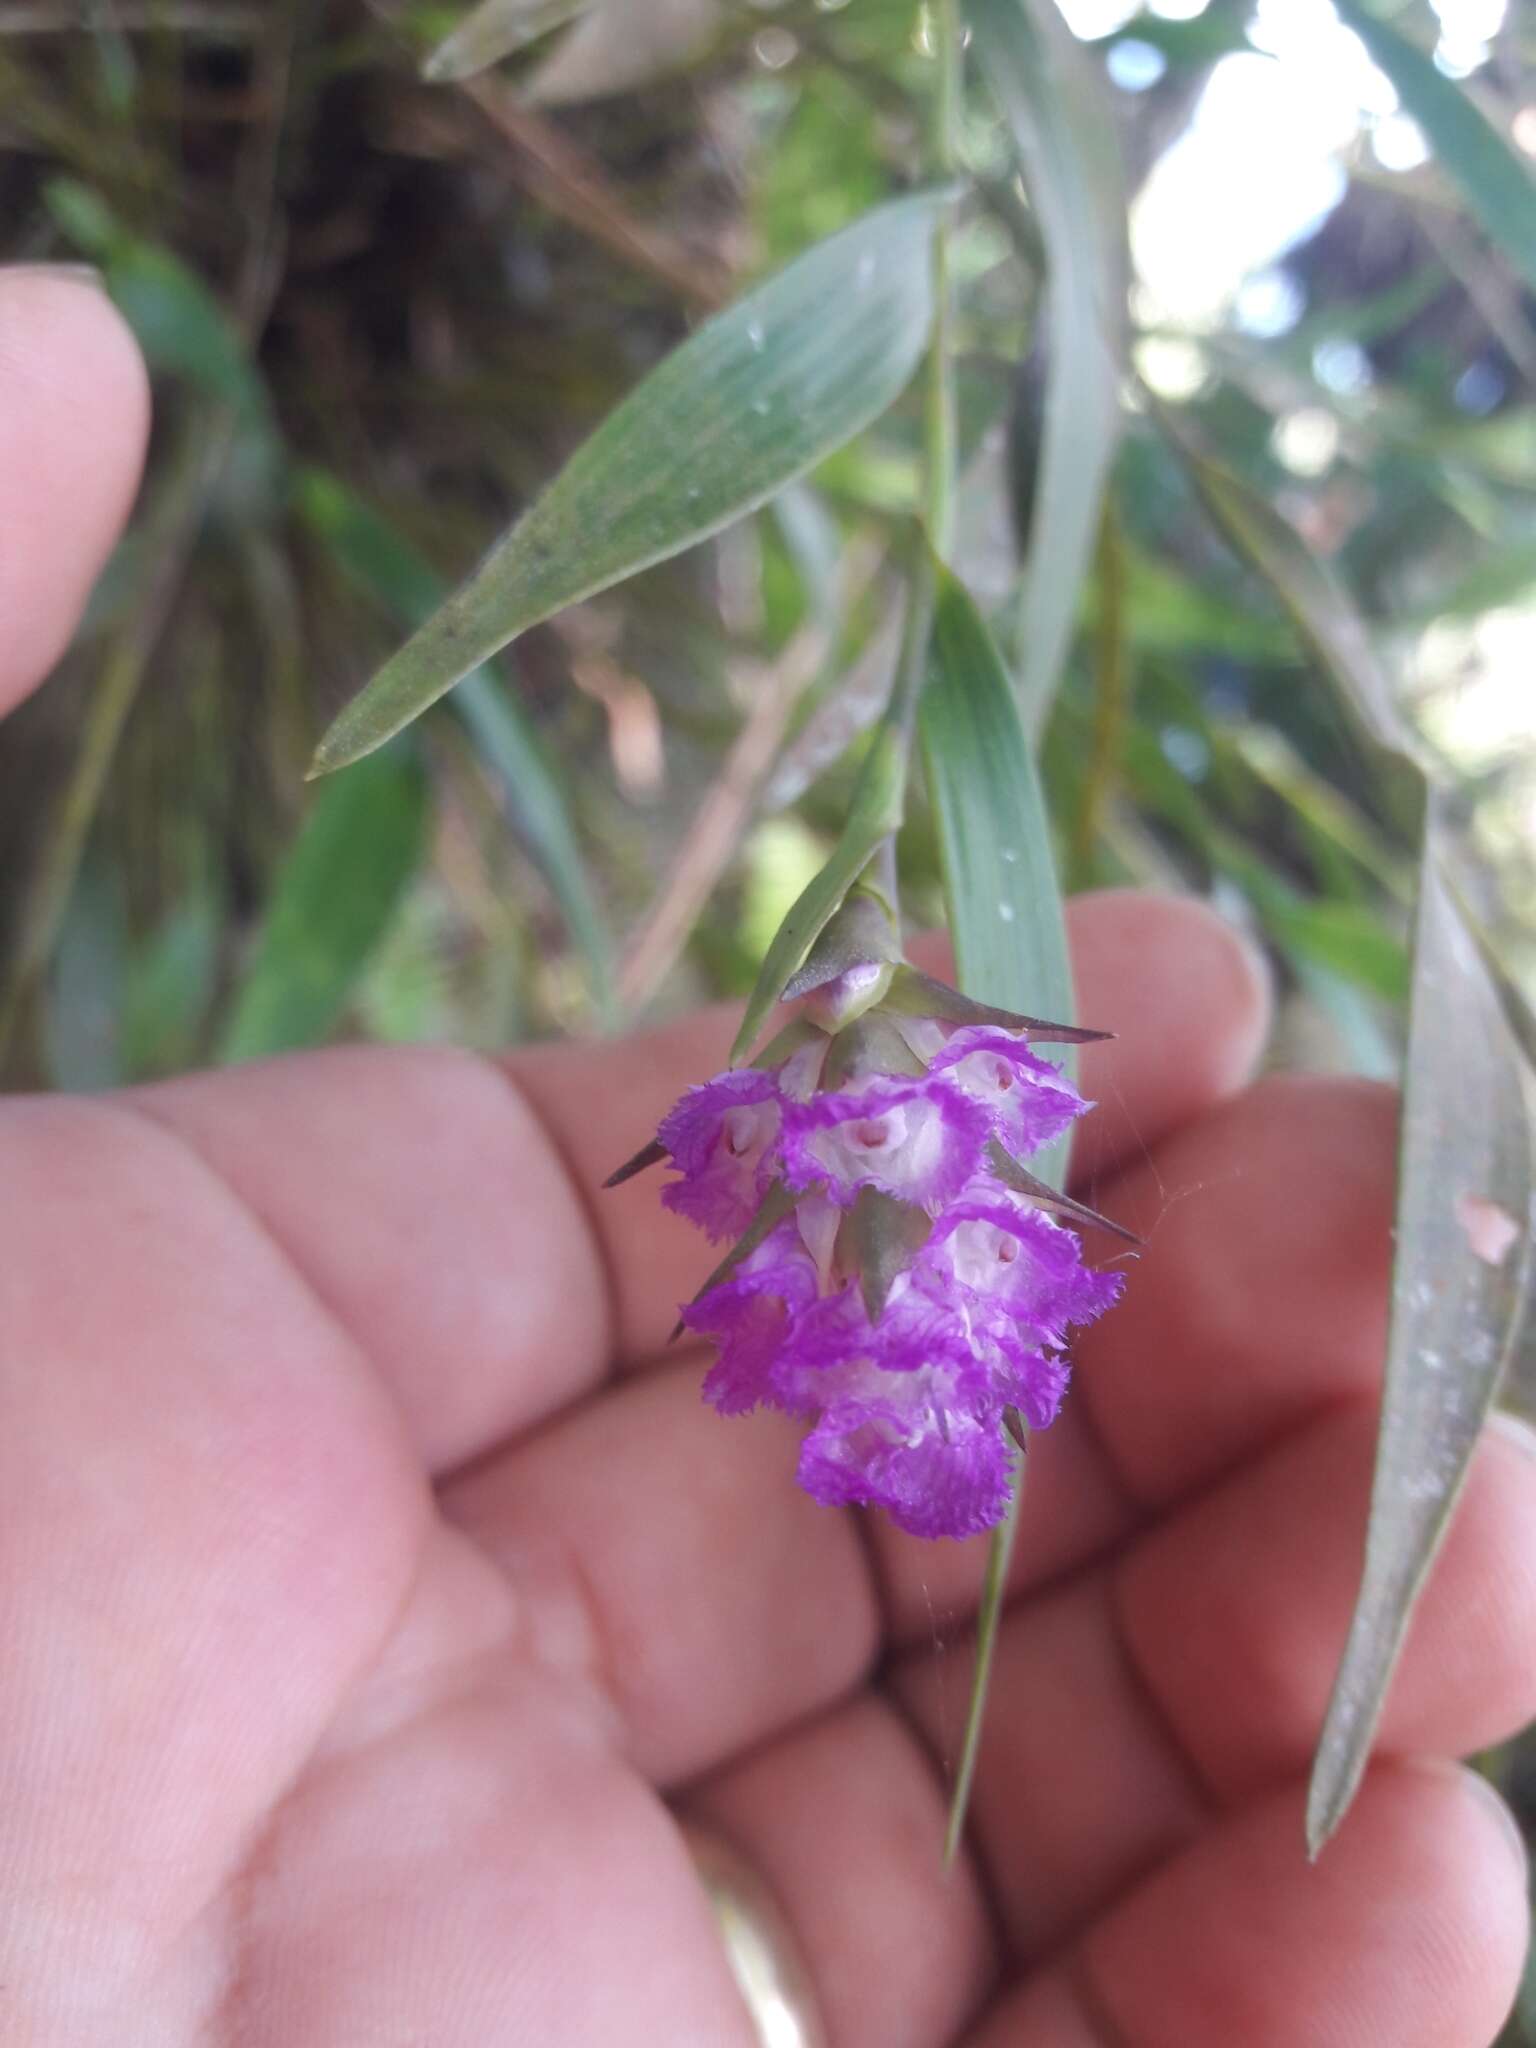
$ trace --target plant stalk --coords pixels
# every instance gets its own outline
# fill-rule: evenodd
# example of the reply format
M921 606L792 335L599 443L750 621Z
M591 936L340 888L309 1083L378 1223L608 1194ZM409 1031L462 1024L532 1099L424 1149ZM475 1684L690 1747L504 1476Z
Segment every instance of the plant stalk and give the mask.
M924 514L933 548L941 560L947 561L953 536L957 446L955 384L953 368L954 334L949 222L944 219L937 227L933 245L934 323L928 351L925 412ZM953 178L959 155L963 43L959 0L928 0L928 15L937 77L932 105L930 153L933 173L940 182Z

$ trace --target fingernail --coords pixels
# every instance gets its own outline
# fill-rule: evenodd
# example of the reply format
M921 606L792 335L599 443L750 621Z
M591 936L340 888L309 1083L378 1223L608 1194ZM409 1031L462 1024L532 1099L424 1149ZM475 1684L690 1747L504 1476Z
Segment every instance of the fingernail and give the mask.
M1529 1850L1516 1818L1500 1792L1479 1772L1466 1764L1456 1767L1463 1782L1497 1819L1520 1873L1522 1886L1528 1885L1530 1870Z
M35 277L105 289L105 280L102 272L94 265L82 262L24 262L0 266L0 280L17 277Z
M1487 1428L1503 1438L1527 1458L1536 1460L1536 1428L1524 1417L1509 1410L1495 1410L1488 1417Z

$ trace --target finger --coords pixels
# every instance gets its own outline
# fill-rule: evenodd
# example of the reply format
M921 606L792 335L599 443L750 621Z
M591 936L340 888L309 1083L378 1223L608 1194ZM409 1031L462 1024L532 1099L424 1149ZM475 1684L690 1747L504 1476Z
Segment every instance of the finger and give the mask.
M1126 1293L1114 1311L1077 1340L1075 1387L1122 1482L1145 1504L1160 1504L1208 1480L1280 1432L1298 1426L1321 1406L1377 1387L1385 1344L1395 1171L1396 1101L1388 1089L1351 1079L1271 1077L1175 1136L1101 1192L1105 1210L1146 1237L1145 1253L1128 1267Z
M500 1566L552 1642L582 1638L623 1723L625 1751L654 1783L677 1784L846 1695L868 1674L878 1649L879 1617L864 1553L851 1517L819 1507L793 1484L795 1432L778 1417L729 1427L700 1401L698 1367L687 1364L637 1378L465 1474L443 1490L444 1511Z
M1164 1719L1211 1789L1226 1800L1304 1769L1316 1742L1358 1588L1377 1425L1373 1404L1351 1404L1281 1444L1259 1467L1238 1474L1146 1536L1119 1569L1117 1601L1129 1655ZM1382 1750L1470 1753L1508 1739L1536 1715L1536 1438L1521 1424L1487 1431L1442 1553L1415 1616L1376 1741Z
M718 1009L625 1045L575 1046L519 1054L502 1070L463 1054L353 1049L180 1080L137 1092L136 1102L187 1138L251 1207L379 1366L431 1466L446 1470L599 1385L615 1352L631 1363L662 1350L679 1302L696 1292L713 1259L697 1233L660 1206L654 1177L605 1194L601 1180L646 1138L684 1087L718 1068L730 1034L729 1012ZM1127 1146L1192 1114L1241 1080L1263 1034L1266 995L1246 952L1210 914L1186 903L1120 895L1085 899L1072 910L1083 1002L1138 1020L1120 1080L1098 1070Z
M690 1792L682 1810L725 1836L763 1876L784 1909L807 1961L829 2040L841 2048L925 2048L954 2040L988 1993L997 1968L983 1900L964 1860L947 1869L944 1861L945 1801L942 1788L899 1716L881 1698L866 1695L716 1775Z
M0 716L33 688L63 653L90 588L127 516L139 479L148 427L148 387L141 359L127 327L98 286L66 272L0 269L0 620Z
M465 1053L429 1048L342 1048L181 1079L134 1091L131 1100L191 1144L257 1215L322 1300L342 1319L395 1397L415 1444L432 1470L447 1469L598 1385L606 1372L612 1344L608 1291L596 1241L571 1176L525 1099L493 1063Z
M973 1805L976 1842L1015 1953L1034 1958L1060 1945L1147 1868L1196 1837L1213 1808L1305 1771L1315 1745L1358 1580L1374 1433L1371 1410L1362 1402L1332 1412L1142 1538L1123 1558L1024 1602L1004 1618ZM1423 1599L1387 1707L1380 1742L1393 1750L1467 1751L1507 1736L1536 1714L1536 1570L1531 1561L1536 1462L1504 1434L1490 1434L1474 1464L1460 1515ZM954 1754L969 1658L923 1656L900 1673L900 1690L938 1755Z
M1395 1101L1386 1090L1348 1080L1271 1078L1165 1139L1099 1190L1098 1201L1147 1237L1142 1255L1126 1263L1127 1293L1111 1313L1076 1339L1073 1383L1060 1421L1032 1441L1026 1483L1028 1504L1011 1564L1011 1591L1037 1586L1106 1552L1155 1507L1212 1478L1320 1408L1377 1386L1384 1341L1394 1175ZM875 1519L870 1525L890 1628L898 1640L914 1641L974 1611L985 1568L987 1539L956 1545L924 1545Z
M1298 2048L1487 2048L1507 2015L1518 1981L1527 1935L1524 1860L1512 1819L1483 1782L1457 1767L1399 1762L1373 1769L1340 1836L1314 1867L1302 1852L1304 1788L1297 1782L1240 1810L1136 1888L1068 1958L1002 2000L967 2048L1012 2048L1025 2041L1067 2048Z
M50 1100L0 1106L0 1228L7 1274L0 1305L0 1603L6 1650L0 1669L0 1752L5 1758L5 1827L0 1842L0 1971L11 2038L94 2040L163 1982L165 1955L187 1956L201 2001L213 1947L185 1939L251 1844L258 1817L286 1789L353 1672L373 1654L408 1587L427 1503L391 1412L353 1350L209 1173L168 1138L115 1107Z
M1085 1144L1085 1181L1095 1183L1116 1158L1138 1155L1146 1145L1242 1084L1259 1052L1267 1020L1266 987L1245 946L1211 914L1193 903L1130 892L1112 892L1075 901L1068 914L1080 1013L1124 1034L1112 1044L1086 1046L1082 1059L1083 1087L1102 1103L1098 1133ZM731 1013L717 1010L615 1048L554 1047L516 1056L511 1069L536 1105L583 1189L597 1190L613 1168L647 1141L683 1087L720 1069L729 1045ZM612 1280L621 1353L628 1361L651 1357L664 1345L680 1300L691 1298L715 1261L694 1230L659 1206L655 1178L645 1176L591 1199Z
M435 1520L388 1640L348 1695L313 1758L256 1832L256 1850L215 1924L232 1924L238 1955L219 1957L219 2041L333 2048L389 2043L414 2048L586 2048L586 2044L708 2044L708 2048L762 2048L727 1964L725 1947L674 1818L623 1758L584 1630L505 1579L460 1533ZM192 2022L173 2038L209 2042L210 2032Z

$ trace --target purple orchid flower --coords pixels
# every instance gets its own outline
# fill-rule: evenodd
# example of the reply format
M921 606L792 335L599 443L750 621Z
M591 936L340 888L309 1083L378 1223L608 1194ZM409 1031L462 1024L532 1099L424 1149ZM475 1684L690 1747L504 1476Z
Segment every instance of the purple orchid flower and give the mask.
M787 1184L798 1191L820 1184L838 1206L850 1207L865 1186L933 1211L960 1192L978 1169L990 1127L988 1113L961 1090L932 1075L913 1081L875 1074L847 1092L818 1095L785 1111L782 1170Z
M1057 1416L1070 1376L1065 1350L1071 1330L1095 1319L1119 1297L1122 1276L1085 1267L1077 1234L1038 1206L1020 1161L1063 1133L1089 1106L1060 1071L1029 1048L1027 1030L981 1021L892 1012L883 1039L857 1020L844 1025L822 991L820 1028L779 1063L723 1074L687 1092L661 1125L657 1145L678 1172L662 1199L713 1237L743 1239L712 1284L682 1312L682 1324L719 1347L703 1393L725 1415L768 1405L806 1420L798 1480L821 1503L881 1506L900 1527L918 1536L966 1536L995 1525L1007 1510L1019 1425L1043 1428ZM828 1049L843 1029L862 1032L833 1089L819 1088ZM863 1266L873 1256L881 1272L876 1286Z

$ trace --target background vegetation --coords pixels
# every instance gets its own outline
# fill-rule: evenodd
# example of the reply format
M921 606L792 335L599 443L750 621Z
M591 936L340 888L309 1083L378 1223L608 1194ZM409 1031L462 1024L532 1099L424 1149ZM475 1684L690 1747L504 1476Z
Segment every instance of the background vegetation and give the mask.
M786 907L827 856L898 657L892 589L920 482L920 391L747 522L533 631L389 749L319 785L302 774L328 720L636 380L714 308L920 173L933 26L908 0L626 0L463 80L423 81L419 66L468 9L241 0L0 0L0 256L97 262L156 370L157 429L144 499L64 672L0 741L0 1072L10 1085L92 1086L359 1033L485 1043L603 1027L749 986ZM1170 294L1168 250L1213 243L1267 204L1263 134L1228 166L1234 194L1178 180L1179 153L1244 66L1283 64L1274 5L1166 0L1158 7L1075 7L1086 91L1036 121L1020 184L1004 121L973 99L962 142L978 187L953 244L961 485L952 561L1017 659L1068 883L1137 881L1201 891L1264 942L1284 992L1278 1057L1392 1077L1401 1063L1423 801L1420 777L1381 740L1402 738L1434 789L1436 843L1521 1030L1536 967L1536 201L1536 26L1516 5L1344 7L1377 60L1329 157L1335 177L1284 249L1236 239L1218 292ZM1121 257L1127 209L1139 228L1117 441L1069 377L1073 281ZM903 877L914 918L941 916L938 832L920 800L903 835ZM1493 1764L1536 1814L1536 1764L1517 1750ZM1063 663L1041 659L1055 603ZM1093 450L1113 466L1098 508Z

